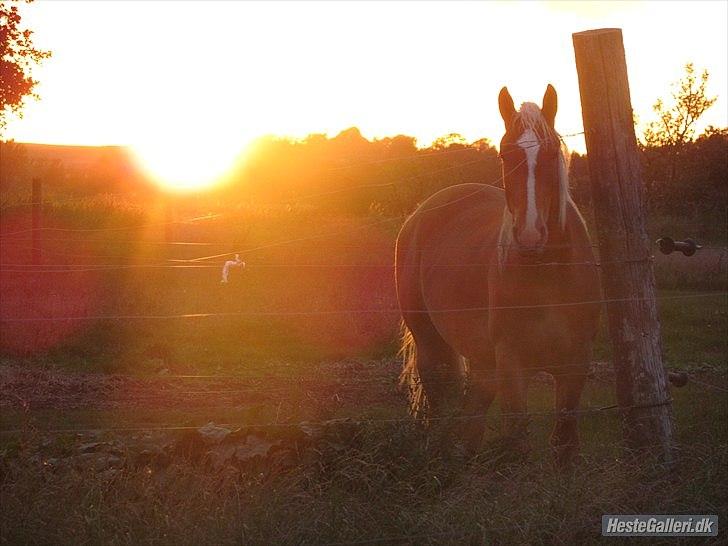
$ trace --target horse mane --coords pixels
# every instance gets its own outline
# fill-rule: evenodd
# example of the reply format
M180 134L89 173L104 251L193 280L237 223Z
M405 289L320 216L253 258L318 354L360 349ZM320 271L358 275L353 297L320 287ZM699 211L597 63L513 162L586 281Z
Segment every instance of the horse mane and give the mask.
M514 117L513 123L520 121L524 131L530 129L537 135L539 142L550 141L555 138L559 139L559 136L553 128L552 128L542 114L541 109L535 103L529 102L524 102Z
M520 122L524 131L531 129L536 136L538 144L544 144L548 146L558 143L559 153L558 175L559 179L559 195L558 218L560 227L564 230L566 222L566 210L568 203L572 202L569 186L569 156L568 149L561 136L548 122L543 115L539 106L532 102L524 102L513 117L512 124ZM505 249L511 242L513 220L510 213L506 207L499 237L499 264L502 264L505 258Z

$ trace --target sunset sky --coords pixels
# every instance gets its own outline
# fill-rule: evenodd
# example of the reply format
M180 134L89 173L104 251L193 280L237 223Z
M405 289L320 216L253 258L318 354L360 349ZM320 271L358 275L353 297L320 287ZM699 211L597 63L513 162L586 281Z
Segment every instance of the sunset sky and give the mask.
M19 141L84 144L130 144L145 152L149 159L179 155L184 146L205 144L221 163L252 138L265 133L299 136L314 132L333 134L356 125L367 138L404 134L416 136L421 146L446 133L459 132L469 140L484 137L497 141L503 130L496 103L500 86L507 85L517 103L526 100L540 101L547 83L553 83L560 95L557 128L563 133L579 132L582 126L571 33L594 28L617 27L623 28L634 110L643 122L652 118L651 106L658 97L670 95L670 83L681 77L686 61L711 71L709 91L720 99L705 117L705 124L727 126L728 2L358 2L146 2L136 1L70 2L41 0L22 8L23 23L35 31L35 45L53 51L53 57L36 71L42 101L30 103L22 120L11 122L6 135ZM571 147L583 151L581 137L568 139Z

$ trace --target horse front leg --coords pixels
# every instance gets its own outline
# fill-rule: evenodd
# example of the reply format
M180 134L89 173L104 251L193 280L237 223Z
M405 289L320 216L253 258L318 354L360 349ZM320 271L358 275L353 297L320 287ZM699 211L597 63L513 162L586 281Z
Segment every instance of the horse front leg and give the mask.
M556 418L550 441L557 465L563 467L570 466L579 452L579 442L577 413L582 392L586 381L587 373L586 364L583 368L578 366L566 371L562 374L555 374L555 402Z
M496 373L494 357L492 355L488 358L470 359L470 375L468 381L468 388L463 407L463 416L464 422L462 428L467 453L471 456L475 455L481 444L486 426L486 414L498 391L498 381Z
M516 451L525 455L530 451L528 436L527 392L529 377L528 371L524 366L524 359L515 346L508 344L499 344L496 348L496 369L499 381L499 393L501 401L501 406L503 429L506 438L512 442Z

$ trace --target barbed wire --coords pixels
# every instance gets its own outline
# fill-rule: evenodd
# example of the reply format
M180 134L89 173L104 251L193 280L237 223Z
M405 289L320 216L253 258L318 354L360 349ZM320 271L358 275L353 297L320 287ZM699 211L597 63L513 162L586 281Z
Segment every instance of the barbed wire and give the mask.
M44 227L32 228L6 233L0 233L3 238L35 232L45 232L49 231L56 232L79 233L93 233L126 231L179 224L187 224L212 219L220 215L211 216L205 215L182 220L176 220L164 222L145 223L126 226L101 228L74 228Z
M29 266L39 273L56 273L76 271L84 271L115 268L164 268L185 269L208 268L217 266L148 264L108 265L81 264L77 265L47 265ZM209 316L230 316L230 313L200 313L181 315L76 317L28 319L12 319L0 318L0 321L55 320L98 319L103 320L127 318L185 318ZM468 308L440 310L434 312L454 312L497 309L524 309L528 308L591 304L631 301L641 301L648 298L623 298L617 299L539 305L535 306L505 306L482 308ZM48 228L39 228L44 231L80 232L85 233L137 229L150 226L186 223L212 218L209 215L184 221L176 221L116 228L82 229ZM252 267L381 267L394 268L392 264L381 265L377 264L261 264ZM301 312L275 312L272 314L312 314L393 312L388 309L376 309L372 310L340 310ZM243 253L305 240L311 240L331 236L329 233L316 236L282 241L238 252ZM355 186L329 192L300 197L297 199L328 195L357 189L392 186L394 183ZM599 262L559 262L539 264L511 264L522 266L541 267L548 266L589 265L600 266ZM481 160L459 164L442 169L419 174L405 179L396 183L403 182L431 174L457 168L482 161ZM483 190L479 189L470 194L466 195L447 203L420 210L426 212L448 206ZM235 251L223 254L196 258L181 261L190 262L202 261L214 258L232 255ZM483 264L433 264L433 267L479 267ZM2 264L6 268L24 268L13 272L27 272L23 264ZM653 257L630 260L622 260L602 263L625 263L631 261L646 261ZM682 295L673 297L704 297L718 294L701 294L699 295ZM5 237L35 231L31 229L3 235ZM391 218L363 226L363 228L400 218ZM180 242L165 242L165 244L196 244ZM561 136L576 136L584 132ZM237 316L252 313L232 313ZM65 271L59 269L62 267L70 268ZM452 151L462 152L463 148ZM39 267L54 268L43 270ZM261 314L270 315L270 311ZM423 312L417 310L407 312Z
M165 222L151 223L120 227L82 229L76 228L66 228L44 227L27 229L4 234L0 234L5 237L40 231L79 232L80 233L122 231L179 224L184 224L201 220L208 220L220 216L219 214L212 216L208 215L184 220L178 220ZM417 174L393 182L385 183L351 186L335 190L301 196L297 196L290 198L293 200L299 200L311 199L359 189L386 187L394 186L400 184L425 176L451 170L485 161L489 158L479 158L479 159ZM500 178L493 181L494 184Z
M290 240L277 241L273 243L236 252L236 253L243 254L257 250L274 246L279 246L287 243L311 240L344 234L341 232L337 232L333 234L325 233L312 236ZM446 245L445 248L456 249L463 249L484 250L500 248L507 248L511 245L505 244L483 245ZM593 248L598 249L599 245L595 243L589 243L587 244L547 244L544 250L563 249L586 248ZM396 220L402 221L403 217L390 217L366 224L356 226L352 229L357 230ZM371 246L363 245L340 245L347 248L370 248ZM232 253L214 255L215 258L227 255ZM231 243L214 243L221 245L231 246ZM725 248L719 247L701 246L701 248ZM200 260L207 257L193 258L193 260ZM25 246L26 251L33 248ZM393 246L394 242L392 240L389 246ZM117 257L128 257L126 256L114 256ZM335 242L333 246L337 246Z
M355 168L368 165L398 161L404 161L435 156L475 151L476 152L482 152L479 148L468 146L462 148L420 153L406 156L400 156L370 161L353 163L348 165L337 167L332 167L325 170L331 172ZM45 200L38 202L31 202L14 203L0 206L0 211L16 208L31 207L36 205L47 206L53 206L73 202L86 202L90 199L106 199L113 197L128 198L127 194L108 194L103 193L84 196L73 197L62 199L55 199L51 201ZM382 187L391 186L393 183L383 183L383 184L364 186L357 186L340 190L343 191L365 187ZM483 158L476 161L463 164L457 166L483 161L489 158ZM304 199L312 196L295 197L295 199ZM423 175L417 175L409 178L415 178ZM444 170L448 170L454 167L449 167Z
M104 402L116 402L128 400L147 399L158 400L164 396L203 396L216 395L247 396L263 396L274 397L276 402L293 401L297 402L304 398L310 397L311 391L306 389L337 389L329 398L337 396L345 391L349 391L364 387L380 386L387 385L395 391L404 391L412 386L429 385L439 385L464 386L473 383L477 386L484 384L500 384L505 378L474 379L465 377L460 380L430 380L426 382L420 379L414 382L400 385L399 380L389 377L383 377L345 382L339 382L328 384L313 383L309 384L303 383L300 379L290 380L290 384L277 384L273 386L260 385L249 387L222 389L211 389L193 390L175 389L169 384L165 384L166 390L150 392L132 393L120 393L115 397L106 392ZM554 379L573 377L582 377L589 381L605 384L611 383L586 372L569 374L560 373L552 374L547 370L543 371L552 375ZM510 374L507 379L532 379L530 374ZM280 396L291 392L292 387L298 390L298 396ZM727 392L714 385L705 384L722 392ZM529 383L529 389L535 386ZM164 377L174 377L168 375Z
M170 261L187 263L222 258L236 254L246 254L261 250L302 242L337 236L344 232L332 232L306 237L302 237L260 245L255 247L218 254L185 259L168 259ZM425 208L419 207L418 212L427 212L448 206L475 195L489 185L486 184L474 191L461 197L436 206ZM402 221L403 217L393 217L356 227L356 230L395 221L396 220ZM67 230L63 228L39 228L42 229L68 231L93 232L111 230L124 230L128 228L102 228L94 230ZM216 243L177 242L171 241L158 244L183 245L195 246L200 245L212 245ZM203 219L210 219L209 215L185 221L179 221L155 224L159 225L165 225L179 223L186 223ZM12 233L0 236L0 240L12 235L35 231L31 229ZM716 249L727 252L728 247L702 246L706 249ZM599 247L595 244L583 245L597 249ZM578 245L561 245L561 247L567 247L576 248ZM557 248L559 245L549 245L548 248ZM520 166L520 163L510 171L511 172ZM228 245L232 243L218 243L222 245ZM475 247L483 249L488 247ZM505 173L499 179L509 173ZM503 245L493 245L494 247Z
M212 269L220 269L224 262L211 264L207 263L147 263L106 264L100 263L76 264L56 264L48 263L40 264L0 263L0 272L34 274L94 272L135 269L168 269L177 270ZM386 264L368 263L246 263L245 270L266 269L382 269L386 270L421 269L453 269L482 268L491 266L493 262L481 263L435 263L426 265L385 263ZM501 264L502 268L511 269L516 268L532 268L541 269L573 266L600 267L607 265L632 263L655 262L655 255L640 258L600 261L550 262L520 263L507 263Z
M371 539L364 539L341 542L333 542L323 543L323 546L350 546L369 544L382 544L407 541L427 539L436 539L462 537L478 534L482 539L484 529L476 531L447 531L435 533L396 535L382 536ZM500 526L496 528L486 528L485 531L491 532L518 529L518 525Z
M303 237L281 241L265 244L250 248L224 253L209 256L205 256L188 259L178 259L169 261L189 263L204 261L231 256L238 254L244 254L291 244L301 242L305 242L324 239L330 237L343 234L341 232L324 233L311 236ZM377 226L397 220L401 221L403 218L393 217L365 224L354 228L353 231L357 231L366 229Z
M110 239L100 240L91 240L44 238L42 242L56 242L79 243L102 243L111 245L120 244L134 245L139 244L183 246L233 246L234 241L201 242L187 241L166 241L126 240L119 241ZM475 249L486 249L509 246L504 244L490 245L466 245L448 244L443 248ZM582 245L566 244L553 244L547 243L545 249L574 248L581 248L585 247L600 248L596 242ZM17 246L33 242L33 238L13 238L5 239L0 236L0 242ZM722 245L709 244L700 245L700 249L728 251L728 246ZM369 246L360 244L341 244L334 241L331 245L349 248L369 248ZM79 256L86 256L88 255L73 254L55 250L39 249L42 251L60 255ZM380 223L397 220L405 220L404 216L394 216L377 220ZM104 257L127 258L128 254L111 256L99 255L90 255L89 257L106 258ZM656 241L649 241L649 246L656 246ZM345 232L336 232L330 236L340 235ZM353 229L359 229L366 226L358 225ZM318 234L314 237L324 236L329 234ZM286 241L277 241L276 244L282 243ZM32 247L24 247L28 250ZM239 253L249 252L248 250Z
M122 199L125 200L131 197L127 194L121 194L97 193L84 196L78 196L59 199L36 201L23 202L4 204L0 205L0 212L10 209L16 208L31 207L36 205L47 206L54 206L71 202L88 202L89 200L96 201L101 201Z
M183 266L156 262L136 264L58 264L46 263L40 264L6 263L0 263L0 267L10 272L22 271L47 273L52 272L69 272L81 270L105 269L152 268L173 268L185 269ZM655 255L650 255L642 258L628 258L621 260L602 261L604 260L568 262L559 261L553 262L517 263L505 262L502 267L515 267L538 268L579 265L600 267L605 264L636 263L647 261L654 261ZM304 263L298 264L247 264L248 268L396 268L421 267L405 264L362 264L358 263L350 264L343 263L327 264ZM441 264L437 263L427 264L426 268L449 268L484 267L490 264L489 263L475 263ZM69 256L105 259L125 258L129 256L108 256L76 254L48 251L41 248L41 252ZM594 244L583 245L558 244L545 246L545 250L587 248L599 248ZM509 248L508 244L462 247L464 249L470 248L480 250L499 248ZM183 263L201 261L206 261L209 257L186 259L168 259L168 261ZM702 249L713 249L723 251L728 251L728 247L701 246ZM21 247L28 251L34 250L30 247ZM217 267L201 265L197 268ZM215 255L216 258L227 255ZM44 270L52 267L53 271ZM361 230L366 226L360 226ZM66 271L60 269L65 267Z
M688 374L690 381L695 383L701 386L723 393L728 393L728 388L723 387L709 383L703 381L696 378L694 374Z
M294 197L290 200L297 201L319 198L354 190L379 188L388 187L393 187L419 178L468 166L483 162L488 160L488 158L480 158L478 159L438 169L432 170L401 178L395 181L383 183L356 185L329 191Z
M162 246L166 245L173 246L229 246L237 243L231 240L225 241L162 241L139 239L132 240L104 239L85 240L66 238L49 238L45 237L42 242L65 243L105 243L113 245L137 245L141 244ZM10 243L15 244L32 242L33 238L27 237L23 238L0 236L0 241L4 244ZM704 223L677 223L671 222L669 227L684 226L705 228L710 227ZM704 245L700 246L704 249L713 249L728 250L728 246ZM358 248L362 245L353 245L353 248ZM402 218L400 215L395 218Z
M0 239L20 234L37 231L49 231L80 232L84 233L138 229L145 227L187 223L202 220L208 220L220 216L219 214L214 216L208 215L185 220L111 228L81 229L57 228L38 228L13 232L8 234L0 235ZM449 166L442 169L421 173L396 181L386 183L352 186L327 192L296 197L295 199L304 199L324 196L358 189L371 188L389 187L431 174L450 170L476 163L485 160L482 158L474 161ZM300 238L260 246L249 249L244 249L221 254L181 260L170 260L186 262L204 261L236 254L241 254L297 242L316 239L332 235L326 234L305 238ZM429 155L445 153L452 153L478 149L471 146L454 150L437 151L430 154L415 154L409 158L422 157ZM424 209L420 208L420 212L426 212L450 205L481 191L477 190L472 194L466 195L447 203L433 207ZM525 159L509 171L490 183L492 185L503 179L507 175L519 168L525 161ZM214 244L210 243L177 242L170 241L162 243L173 245ZM585 131L580 131L558 136L562 138L583 135ZM383 161L408 158L401 156L397 158L389 158ZM532 146L538 146L540 142L535 142ZM511 153L506 151L501 154Z
M37 273L63 273L112 270L123 269L219 269L220 265L191 264L187 265L173 265L161 263L137 264L14 264L2 263L0 269L8 272ZM446 269L481 268L491 266L491 262L477 263L440 264L436 263L424 265L396 264L392 263L382 264L341 263L327 264L306 263L290 264L246 264L246 269L303 269L307 268L322 269L337 269L341 268L352 269L362 268L369 269ZM523 263L504 263L500 267L509 268L540 268L574 266L587 266L600 267L606 264L631 263L638 263L655 260L653 255L642 258L607 261L549 262Z
M187 241L159 241L140 239L131 240L105 239L84 240L67 238L43 238L43 242L92 243L125 244L132 245L144 244L155 245L201 246L232 245L232 241L203 242ZM31 242L34 240L30 237L20 238L8 238L4 236L0 236L0 242L25 243Z
M314 240L334 236L339 233L334 232L299 238L262 245L252 248L233 251L225 253L182 260L172 260L188 262L204 261L239 254L244 254L256 251L298 242ZM91 232L118 231L130 229L138 229L143 227L168 225L188 222L182 221L174 221L138 226L114 228L82 229L50 228L39 228L12 232L4 235L5 237L37 231L44 231L48 230L70 232ZM426 212L448 206L479 193L483 188L479 188L478 190L444 204L420 210ZM362 226L357 229L403 219L400 217L393 217ZM518 168L522 164L526 162L524 158L519 164L490 183L495 183ZM442 172L459 167L459 165L455 165L433 172ZM409 178L415 178L432 173L430 171ZM335 192L346 191L352 188L345 188ZM192 220L208 219L207 216ZM398 183L409 180L405 179Z
M314 240L334 236L337 234L326 233L318 235L263 245L249 249L242 249L235 251L225 253L177 261L192 262L203 261L239 254L246 254L256 251L298 242ZM417 210L421 212L427 212L447 206L451 205L480 193L486 187L490 186L487 184L470 193L437 206L423 208L421 205ZM520 165L526 163L524 158L518 165L506 173L504 173L497 179L492 182L494 183L502 179L508 174L515 171ZM383 220L362 227L368 227L392 221L396 219L402 221L401 216Z
M318 389L337 388L347 389L354 387L388 384L399 389L400 381L398 377L384 376L352 379L343 381L336 381L324 384L318 381L324 377L304 378L297 376L290 378L273 377L263 378L254 378L242 376L198 376L165 374L160 376L151 376L155 383L161 383L165 390L147 393L148 396L169 395L246 394L274 394L278 392L288 392L292 386L299 390L301 395L305 395L305 389L314 387ZM540 372L548 373L556 379L568 377L580 377L594 379L587 366L581 365L546 365L529 369L520 368L512 372L487 372L480 370L465 374L458 380L450 379L451 375L434 372L429 374L426 382L420 377L410 382L419 385L426 383L430 385L463 385L472 380L476 385L499 382L512 379L530 379ZM233 388L192 390L176 389L169 379L216 379L217 384L222 377L228 379L232 377L239 381L251 380L258 384ZM148 382L150 378L141 378L130 375L113 375L114 380L125 380L131 383ZM555 370L575 367L584 368L582 373L552 373ZM290 397L292 401L299 397ZM400 386L406 390L406 385Z
M411 416L404 417L378 418L352 418L348 417L335 419L286 422L271 421L263 423L220 423L215 426L229 428L236 427L240 429L263 428L281 428L322 427L338 424L369 425L374 424L387 424L409 422L416 420ZM597 406L578 409L557 411L551 410L525 412L499 412L498 416L507 418L556 417L592 415L605 415L612 410L627 411L638 409L646 409L668 405L672 403L671 398L651 403L626 405L622 406L614 404L606 406ZM112 432L170 431L197 430L203 425L158 425L154 426L103 427L83 428L73 427L65 428L47 429L43 432L58 433L97 432L99 431ZM487 418L490 412L481 413L457 414L431 416L426 419L432 422L446 422ZM0 434L22 433L22 429L0 429Z
M568 307L605 304L711 297L728 297L728 292L712 292L710 293L669 295L652 297L631 297L524 305L507 305L436 309L400 309L396 307L364 309L342 309L286 311L249 311L209 312L159 315L96 315L53 317L18 317L12 318L0 317L0 322L44 322L104 320L156 320L224 317L300 316L332 315L379 314L438 314L502 310L521 310Z
M178 265L162 264L88 264L74 265L70 264L64 265L42 264L36 265L6 264L0 264L0 272L11 273L24 273L28 274L45 273L71 273L101 271L139 269L221 269L219 265L186 265L182 264ZM63 267L67 269L40 269L43 268L59 268Z
M265 249L340 235L341 232L333 234L325 233L312 236L276 242L233 252L187 259L167 259L174 262L195 262L221 258L234 254L245 254ZM654 255L643 258L608 261L567 262L539 262L532 264L503 264L509 267L540 267L552 265L594 265L599 266L606 263L627 263L633 261L644 261L654 259ZM0 267L24 267L29 268L52 267L89 267L118 265L122 266L127 264L7 264L0 263ZM40 249L42 253L53 254L63 256L108 259L128 258L128 255L111 255L79 254ZM598 244L591 243L582 245L566 244L547 244L544 250L589 248L600 249ZM507 248L511 245L499 244L495 245L447 245L452 249L462 249L485 250L499 248ZM402 219L398 216L355 227L355 231ZM728 252L728 247L708 245L701 245L701 249ZM438 267L475 266L481 264L429 264L428 267ZM333 266L344 267L372 266L371 264L329 264ZM284 267L289 264L257 264L256 267ZM197 245L198 243L179 242L172 242L169 244L190 245ZM201 245L228 245L231 243L199 243ZM297 264L294 266L317 267L320 264ZM162 265L157 263L150 264L138 264L137 267L152 266ZM362 245L351 245L351 248L369 248ZM30 251L32 247L20 247ZM18 246L15 241L7 241ZM405 264L397 267L407 267ZM654 247L654 242L649 245Z
M139 386L140 381L145 382L147 387L154 387L153 383L162 383L157 391L105 393L104 400L108 402L136 401L141 400L163 400L165 396L195 396L228 395L236 396L259 395L274 397L276 402L298 402L303 398L310 397L311 389L315 389L319 392L336 389L330 398L357 388L387 385L397 391L404 392L415 386L453 385L467 389L486 384L498 384L505 380L522 379L530 380L540 372L550 375L555 382L562 378L579 377L586 379L586 385L597 383L611 385L612 381L601 377L587 366L579 364L566 366L546 365L525 369L518 369L514 372L504 373L479 371L469 373L456 380L437 378L451 377L444 373L429 373L426 381L420 377L403 382L397 377L387 376L360 378L344 381L336 381L323 384L319 382L320 378L305 379L299 376L291 378L253 378L240 375L234 376L175 375L169 374L144 378L128 375L113 375L114 380L129 380L133 386ZM213 379L218 380L232 377L239 381L252 380L258 384L224 389L200 389L192 390L175 388L170 379ZM677 370L678 373L685 373L689 380L697 386L707 388L722 393L728 392L726 388L699 380L691 373ZM554 369L580 367L585 371L577 373L554 373ZM291 395L291 388L298 390L298 395ZM528 386L532 389L538 386L529 381ZM131 385L119 385L120 390ZM615 373L615 369L610 369L608 373ZM212 406L213 409L223 406ZM669 372L676 372L670 368Z
M151 379L160 382L166 382L172 379L237 380L252 380L260 382L284 380L289 378L281 376L280 372L300 371L289 366L280 367L247 365L240 371L245 373L224 374L220 373L212 374L174 374L166 372L162 374L151 375L113 374L109 378L135 381ZM599 367L605 367L607 372L614 373L614 364L607 361L585 361L581 362L546 362L531 366L520 366L518 370L521 374L511 372L506 376L499 376L497 370L479 369L471 365L460 375L469 377L486 376L499 379L514 377L530 377L541 372L551 373L556 370L573 369L586 370L573 374L559 372L558 377L575 376L587 376L591 378L598 378ZM450 378L453 373L448 371L431 371L426 375L430 378L445 377ZM349 386L361 384L362 380L358 379L352 382L338 380L329 386ZM698 378L695 374L679 368L666 367L666 371L672 373L689 373L689 378ZM364 382L380 383L388 381L392 378L382 374L378 377L368 379ZM391 363L397 363L397 367L383 368L383 372L399 371L401 357L392 358ZM312 382L324 376L329 379L331 371L321 370L317 377L314 372ZM359 366L363 363L345 361L344 366ZM310 377L313 373L308 368L305 373ZM302 385L300 377L296 377L297 385ZM703 384L709 387L715 387L710 384ZM250 373L263 374L254 376ZM459 379L456 383L462 383Z
M162 375L141 376L126 374L113 374L111 378L142 379L155 379L162 381L181 378L186 379L250 379L249 372L268 374L268 377L255 377L260 381L272 379L281 379L281 377L273 374L282 371L290 372L292 368L288 365L281 367L244 365L245 374L240 373L232 374L176 374L166 373ZM607 363L600 361L583 361L581 362L552 362L540 363L535 366L522 366L518 368L525 372L538 372L545 368L554 369L584 368L585 366L600 365ZM470 367L467 375L488 374L492 371L481 371ZM357 366L363 363L354 361L344 361L343 364L347 366ZM451 376L450 372L441 372L434 371L428 374L434 376L441 375ZM391 362L399 362L401 358L391 358ZM329 371L320 373L328 377ZM312 371L307 369L306 373L310 375ZM668 371L682 371L677 369Z

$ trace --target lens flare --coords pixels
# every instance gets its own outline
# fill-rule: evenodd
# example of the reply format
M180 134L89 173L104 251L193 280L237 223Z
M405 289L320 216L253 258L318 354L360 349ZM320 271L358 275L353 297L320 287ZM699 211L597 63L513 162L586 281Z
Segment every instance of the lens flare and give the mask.
M221 182L228 173L245 146L240 139L228 139L199 134L195 136L175 135L168 135L136 144L132 146L133 155L143 171L162 187L170 191L189 192L210 188Z

